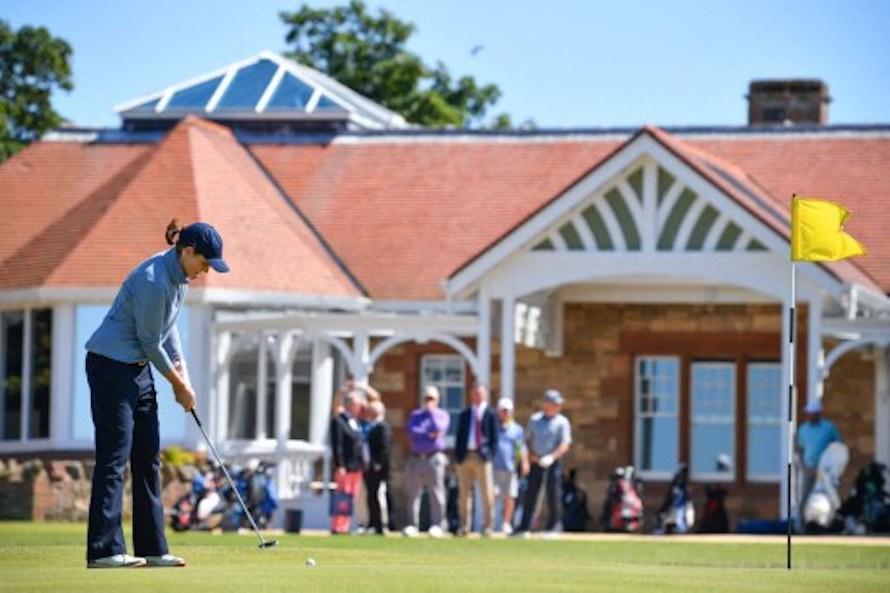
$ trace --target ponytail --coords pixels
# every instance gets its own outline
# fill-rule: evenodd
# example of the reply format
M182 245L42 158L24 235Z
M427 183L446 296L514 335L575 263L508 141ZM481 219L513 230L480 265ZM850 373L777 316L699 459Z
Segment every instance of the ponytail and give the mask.
M176 235L180 233L181 229L177 224L177 219L173 218L167 226L165 234L165 239L168 245L174 245L174 239Z

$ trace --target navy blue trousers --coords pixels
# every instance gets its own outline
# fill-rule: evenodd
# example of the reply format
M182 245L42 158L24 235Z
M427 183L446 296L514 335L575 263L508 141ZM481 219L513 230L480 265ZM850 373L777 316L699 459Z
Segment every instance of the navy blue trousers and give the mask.
M558 528L562 520L562 463L558 459L549 468L542 468L536 464L532 464L527 483L527 488L523 502L523 508L519 531L528 531L531 527L534 514L541 488L546 488L547 522L544 530L552 530Z
M91 391L91 406L95 433L96 461L93 475L87 541L87 561L127 552L122 527L122 510L126 465L130 461L133 503L132 521L134 554L138 556L164 555L168 552L163 508L160 495L159 456L160 444L156 394L150 365L126 364L89 352L86 359L86 372Z

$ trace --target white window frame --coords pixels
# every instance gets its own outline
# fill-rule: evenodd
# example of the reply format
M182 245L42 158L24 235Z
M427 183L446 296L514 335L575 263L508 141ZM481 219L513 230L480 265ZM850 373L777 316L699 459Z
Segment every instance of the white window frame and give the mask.
M644 355L635 357L634 364L634 463L640 477L652 480L670 480L679 462L680 449L681 407L682 387L680 383L681 379L682 360L679 356L657 355L652 356ZM642 414L640 404L641 396L639 367L642 360L655 361L674 361L676 369L675 383L677 387L675 410L673 414L655 413ZM674 460L669 470L659 471L646 470L642 469L642 436L640 427L644 417L657 417L675 417L677 427L676 442L677 447L674 453Z
M774 425L781 436L782 419L781 410L781 398L783 397L781 379L781 363L777 361L761 361L759 362L748 362L746 369L746 433L745 437L746 447L746 454L745 481L755 483L776 483L782 479L782 460L779 461L777 473L749 473L749 469L751 434L752 425ZM779 411L775 422L753 422L751 418L751 401L752 385L750 371L757 367L775 367L779 372L779 379L775 396ZM777 449L777 456L782 454Z
M0 435L0 451L19 451L22 445L49 445L53 436L53 429L51 417L49 423L49 434L44 437L29 437L29 431L33 406L32 380L33 368L33 335L34 325L33 316L35 311L49 309L53 324L56 320L55 311L52 307L45 307L33 308L29 307L22 309L9 309L0 311L0 314L21 312L23 316L21 406L21 413L19 425L19 437L15 439L5 439L5 435ZM5 381L6 373L5 363L6 353L5 326L0 323L0 354L0 381ZM0 392L0 428L5 424L5 393ZM53 402L52 388L50 384L49 401L49 411L51 416L53 407L58 404ZM52 382L52 351L50 357L50 376Z
M421 384L418 395L418 406L422 405L422 396L423 388L428 384L434 384L440 391L440 408L448 411L451 416L451 425L449 429L449 433L446 437L445 442L447 448L453 448L455 444L454 432L456 428L457 415L466 405L467 398L466 381L466 362L460 354L423 354L421 358L419 374ZM456 408L445 407L446 391L449 387L459 387L463 395L461 405ZM446 379L445 369L449 361L458 361L460 370L460 381L450 381ZM433 364L442 366L442 380L438 381L426 380L426 370L428 366Z
M735 471L721 472L714 471L696 472L692 464L695 448L694 430L697 425L726 426L731 426L731 441L733 450L730 456L733 462L733 469L738 455L737 428L738 424L737 405L737 365L735 361L690 361L689 426L689 460L690 478L696 481L727 482L734 482ZM712 367L727 368L731 370L731 377L728 384L730 391L730 408L732 420L730 424L713 419L702 422L696 422L695 411L696 377L695 368ZM714 461L716 469L716 455Z

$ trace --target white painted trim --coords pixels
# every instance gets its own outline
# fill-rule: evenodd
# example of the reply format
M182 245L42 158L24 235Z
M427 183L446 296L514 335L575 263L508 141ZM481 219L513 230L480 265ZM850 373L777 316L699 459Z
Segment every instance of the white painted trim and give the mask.
M701 197L700 197L692 203L680 225L674 240L671 250L678 253L685 252L690 236L702 213L709 204Z
M612 240L614 250L617 252L627 252L628 248L624 234L618 221L617 217L605 196L605 192L600 192L595 199L594 203L605 225Z
M642 210L638 224L641 235L641 249L643 253L651 253L656 251L659 231L658 212L658 183L657 162L647 158L643 161L643 182L642 197L643 201Z
M597 243L592 231L586 221L580 213L576 213L570 220L570 221L580 238L584 248L584 251L592 252L597 250Z
M515 351L516 311L516 300L511 294L502 299L501 308L500 364L500 393L515 398Z
M463 315L434 314L426 315L404 315L378 312L342 313L293 312L288 313L232 315L220 313L215 322L217 331L283 330L322 331L339 331L351 334L358 331L366 331L378 335L387 335L400 331L415 331L434 332L462 336L475 335L476 325L475 315Z
M61 449L62 443L72 440L74 433L74 369L75 359L84 360L74 353L82 352L76 347L76 306L72 303L63 303L53 307L51 366L50 411L50 436L54 448Z
M278 88L285 73L285 69L280 63L278 66L269 83L255 106L255 111L258 113L264 112L268 103L275 92Z

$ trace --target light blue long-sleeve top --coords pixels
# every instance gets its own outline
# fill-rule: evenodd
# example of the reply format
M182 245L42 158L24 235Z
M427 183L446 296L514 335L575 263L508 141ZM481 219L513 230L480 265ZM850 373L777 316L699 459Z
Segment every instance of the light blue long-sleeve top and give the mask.
M151 362L159 371L165 374L173 369L173 361L182 359L181 341L175 323L188 290L188 280L179 263L175 247L148 258L134 269L124 281L109 311L98 328L86 343L87 350L117 361L127 363Z

